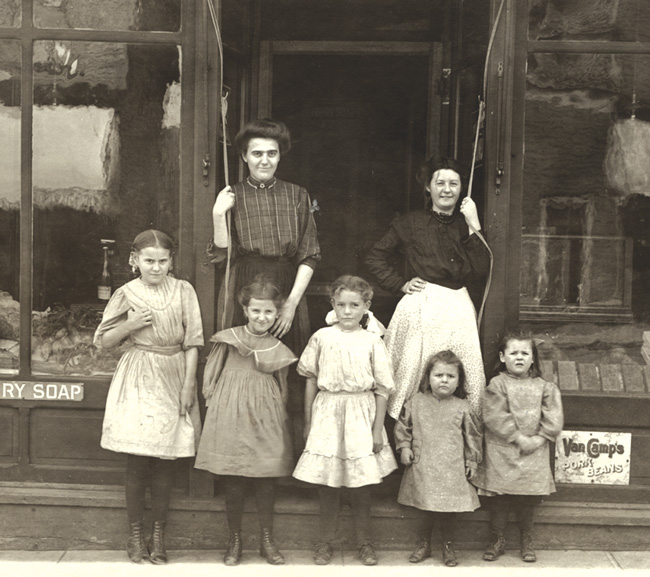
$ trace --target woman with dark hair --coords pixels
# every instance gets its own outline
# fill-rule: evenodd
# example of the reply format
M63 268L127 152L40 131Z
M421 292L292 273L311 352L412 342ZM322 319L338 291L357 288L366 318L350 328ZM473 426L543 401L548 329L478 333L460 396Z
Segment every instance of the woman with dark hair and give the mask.
M320 251L308 193L303 187L276 179L275 174L280 158L290 150L290 134L284 123L267 118L246 123L234 141L238 151L249 170L249 175L244 181L220 190L213 207L213 221L214 235L208 251L213 262L222 264L231 254L232 268L230 279L225 279L218 300L218 330L245 324L242 312L235 299L242 287L250 284L258 274L265 274L287 297L270 332L275 337L282 338L295 354L300 355L310 335L308 316L303 296L320 256ZM228 212L230 212L232 227L228 229ZM295 324L298 330L291 330Z
M368 253L365 262L382 287L394 294L403 294L386 332L385 341L394 367L396 388L388 403L388 414L397 419L404 402L416 392L423 374L424 365L430 351L450 349L459 357L466 370L468 399L473 411L480 416L482 392L486 384L476 321L476 312L466 288L467 283L484 277L489 269L489 253L475 233L481 229L475 202L467 196L459 202L462 190L461 172L455 160L429 158L421 168L417 179L424 187L425 208L411 212L394 220L388 232ZM406 276L394 263L399 254L406 260Z

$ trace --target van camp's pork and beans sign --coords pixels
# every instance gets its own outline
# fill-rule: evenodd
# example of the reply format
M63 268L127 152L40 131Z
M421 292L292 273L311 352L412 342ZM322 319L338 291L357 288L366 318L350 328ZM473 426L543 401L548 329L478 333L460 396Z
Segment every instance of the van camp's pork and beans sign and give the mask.
M631 433L589 431L563 431L556 440L555 455L555 481L559 483L574 483L624 485L629 484Z

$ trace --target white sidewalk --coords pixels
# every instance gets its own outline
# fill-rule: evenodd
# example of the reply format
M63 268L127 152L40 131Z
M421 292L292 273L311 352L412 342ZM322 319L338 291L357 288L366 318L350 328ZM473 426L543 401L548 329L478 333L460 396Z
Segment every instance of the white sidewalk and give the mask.
M124 551L0 551L0 576L5 577L124 577L135 576L142 577L172 575L187 577L248 576L316 577L363 576L383 577L438 575L482 577L518 577L522 575L610 577L619 576L650 575L650 551L621 552L537 550L538 562L533 564L523 563L519 558L517 549L512 549L492 564L481 560L481 551L458 551L459 565L454 568L445 567L440 558L436 556L420 564L409 564L408 559L409 551L378 551L379 564L373 567L362 566L353 551L338 552L329 566L317 566L313 564L310 551L283 551L287 564L283 566L269 566L254 550L245 550L241 565L234 567L225 567L221 561L223 551L169 551L169 563L164 566L155 566L149 563L135 564L129 561Z

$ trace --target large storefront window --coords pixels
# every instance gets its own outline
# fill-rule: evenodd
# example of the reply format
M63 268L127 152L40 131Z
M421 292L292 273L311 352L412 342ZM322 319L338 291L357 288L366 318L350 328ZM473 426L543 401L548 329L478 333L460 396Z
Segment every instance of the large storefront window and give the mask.
M553 51L529 51L528 58L525 115L524 199L522 207L522 267L520 289L520 316L543 340L542 348L548 359L593 363L645 365L650 353L650 266L650 52L602 51L602 41L649 41L650 5L644 0L605 3L561 2L530 3L529 40L553 40L562 47ZM580 49L568 50L568 40L581 41Z
M179 50L176 46L39 41L34 45L33 180L34 227L32 368L35 374L80 374L111 373L122 351L97 350L91 340L109 293L105 287L117 288L132 278L127 264L130 244L138 232L151 227L160 228L175 236L178 229L180 83ZM109 281L103 280L104 260L108 261Z
M171 31L180 31L181 15L181 0L103 0L99 2L95 0L33 0L34 24L40 28L66 28L105 30Z
M20 314L19 298L20 220L21 179L20 174L21 126L20 93L20 65L21 61L20 42L5 40L0 42L0 289L0 371L13 373L17 372L19 360Z

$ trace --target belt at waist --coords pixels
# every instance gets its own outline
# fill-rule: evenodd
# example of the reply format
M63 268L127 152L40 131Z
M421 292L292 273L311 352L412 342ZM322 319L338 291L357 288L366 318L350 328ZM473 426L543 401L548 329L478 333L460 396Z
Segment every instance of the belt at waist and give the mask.
M341 396L352 396L356 395L373 394L374 396L374 391L371 389L360 391L332 391L323 389L319 389L318 393L327 394Z
M160 346L135 344L135 348L141 350L158 354L170 356L178 353L183 351L181 345Z
M249 260L250 261L267 261L281 263L292 264L292 259L288 257L284 256L267 256L253 253L238 255L238 260L241 261Z

